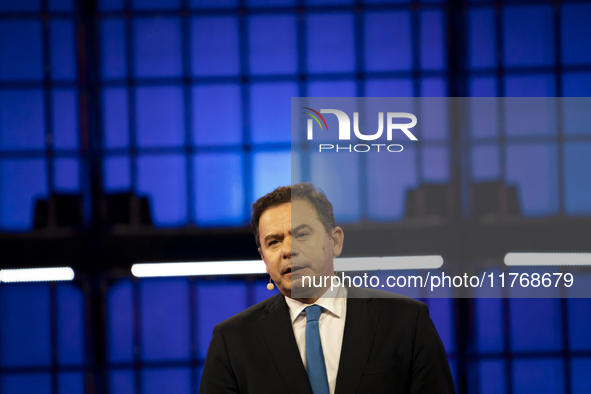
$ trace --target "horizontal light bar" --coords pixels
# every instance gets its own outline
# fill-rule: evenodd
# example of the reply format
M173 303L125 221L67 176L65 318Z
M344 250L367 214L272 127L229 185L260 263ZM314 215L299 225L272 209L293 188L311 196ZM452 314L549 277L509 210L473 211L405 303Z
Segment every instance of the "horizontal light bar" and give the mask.
M148 263L134 264L131 269L132 274L137 277L160 277L193 276L230 275L263 274L267 273L263 260L245 260L240 261L196 262L168 263ZM411 256L409 257L379 257L357 258L343 258L335 259L335 271L366 271L412 269L430 269L442 267L443 261L442 256Z
M435 269L440 268L443 264L443 258L439 255L428 255L424 256L408 256L386 257L345 258L339 258L334 260L334 269L337 271L365 271L388 270L424 269Z
M56 281L70 281L74 279L75 274L72 268L68 267L56 267L54 268L43 268L21 269L4 269L0 270L0 282L8 283L17 282L33 282Z
M505 255L504 261L507 266L586 266L591 265L591 253L509 253Z
M258 274L266 273L265 265L262 260L247 260L243 261L230 261L208 262L161 263L134 264L131 269L133 275L137 277L159 277L182 276L198 276L221 275Z

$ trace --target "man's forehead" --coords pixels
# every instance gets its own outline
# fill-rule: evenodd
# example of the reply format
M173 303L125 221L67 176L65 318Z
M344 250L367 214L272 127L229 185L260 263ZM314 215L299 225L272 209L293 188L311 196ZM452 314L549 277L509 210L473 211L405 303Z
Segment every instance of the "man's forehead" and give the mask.
M259 230L262 236L264 236L263 233L268 234L266 233L276 232L285 227L290 227L291 219L291 203L288 202L280 205L269 208L262 213L259 222Z
M314 226L314 224L321 224L315 208L308 200L295 200L290 203L285 203L268 209L263 212L259 221L259 230L263 236L263 232L268 233L279 231L285 229L289 230L303 225Z

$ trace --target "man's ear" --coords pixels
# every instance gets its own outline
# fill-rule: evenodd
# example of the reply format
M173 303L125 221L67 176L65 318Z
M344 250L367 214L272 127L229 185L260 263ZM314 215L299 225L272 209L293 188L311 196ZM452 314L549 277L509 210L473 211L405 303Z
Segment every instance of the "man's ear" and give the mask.
M334 256L337 257L341 254L343 246L344 238L344 233L342 229L338 226L333 229L332 233L333 253Z

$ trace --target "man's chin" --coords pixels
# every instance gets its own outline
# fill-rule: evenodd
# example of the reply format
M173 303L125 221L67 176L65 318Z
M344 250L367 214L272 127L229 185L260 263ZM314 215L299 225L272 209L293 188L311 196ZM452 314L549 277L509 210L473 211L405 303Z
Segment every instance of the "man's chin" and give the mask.
M323 285L317 286L318 284L323 283L324 276L316 275L309 269L302 269L292 273L290 291L292 298L303 299L318 298L327 290ZM330 287L330 281L328 281L328 287Z

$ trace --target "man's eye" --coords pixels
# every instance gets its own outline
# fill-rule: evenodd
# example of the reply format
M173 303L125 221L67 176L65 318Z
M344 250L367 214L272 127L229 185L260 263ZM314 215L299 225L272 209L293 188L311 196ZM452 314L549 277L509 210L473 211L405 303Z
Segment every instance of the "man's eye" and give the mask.
M268 246L272 246L278 243L278 241L276 240L272 240L274 241L270 241L268 244Z
M296 234L296 236L294 237L298 238L302 238L308 235L310 233L304 232Z

